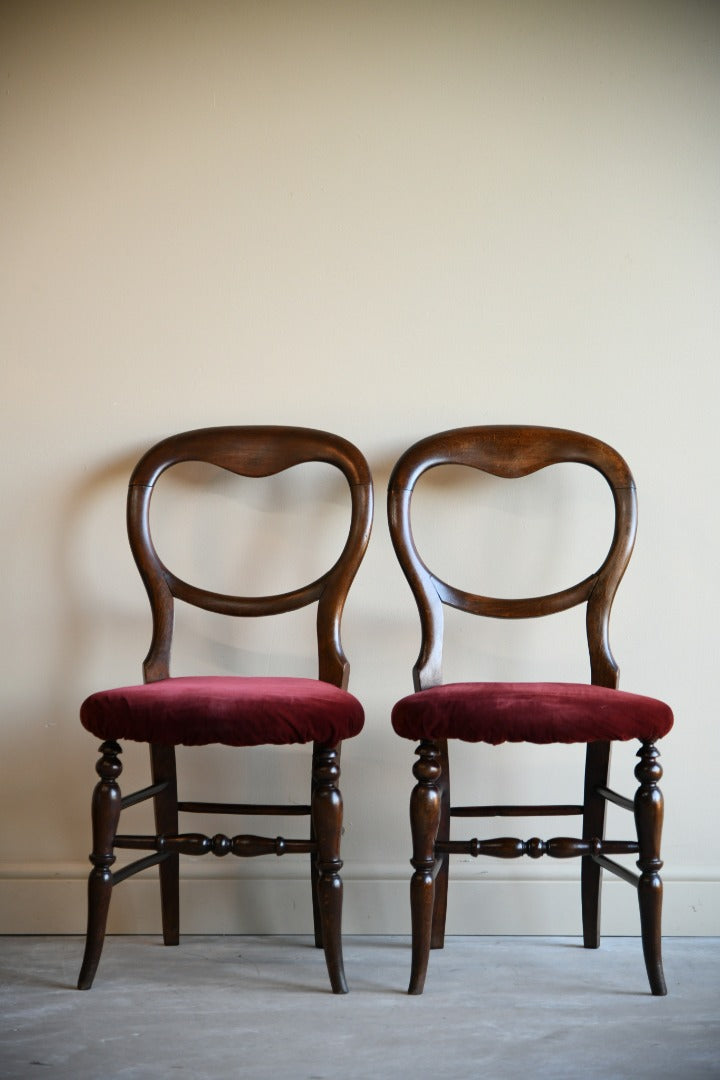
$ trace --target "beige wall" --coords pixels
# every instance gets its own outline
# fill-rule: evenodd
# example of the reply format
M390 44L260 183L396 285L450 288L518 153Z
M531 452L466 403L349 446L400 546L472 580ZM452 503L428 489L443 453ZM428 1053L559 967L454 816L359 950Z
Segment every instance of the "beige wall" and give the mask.
M137 680L148 637L147 605L124 538L124 490L130 466L144 448L170 432L210 424L274 422L324 427L344 433L364 449L376 477L378 512L370 550L346 611L345 636L354 690L367 706L366 730L344 753L346 928L353 931L407 931L409 746L389 730L390 704L408 690L418 637L413 601L393 560L383 513L389 466L404 447L428 432L462 424L513 421L569 426L600 435L626 454L639 482L641 521L637 553L616 605L613 636L624 688L661 695L675 706L678 726L665 743L667 931L718 934L717 733L711 689L717 668L717 457L720 248L720 13L712 3L15 3L0 11L3 401L3 627L0 931L81 930L95 744L78 726L77 705L93 688ZM502 555L489 589L560 583L561 562L586 570L579 553L596 545L604 494L569 472L521 483L518 513L488 484L488 517L463 517L477 535L450 554L440 551L436 486L422 509L426 542L471 584L488 585L475 564ZM449 920L454 931L577 931L577 866L545 862L519 865L458 862ZM284 860L228 863L187 865L182 926L189 930L307 930L310 920L303 866ZM568 616L555 627L452 625L456 673L586 678L583 651L561 643L579 624ZM246 632L196 620L180 642L179 667L313 671L308 648L290 642L295 623L250 642ZM454 775L461 792L475 773L491 798L532 798L548 778L570 799L578 797L575 750L466 752ZM207 780L230 798L254 790L271 765L263 749L246 765L212 747L181 759L189 794ZM236 566L200 519L181 529L188 488L168 496L176 525L166 536L184 565L204 578ZM117 891L112 928L154 931L159 922L153 882L134 881ZM257 582L260 549L281 547L277 518L252 494L253 522L263 534L238 573ZM626 885L608 884L607 930L636 932L635 901ZM306 761L279 751L282 795L305 800ZM144 782L145 751L129 746L124 753L128 786ZM632 747L617 753L615 786L631 790ZM575 525L566 504L576 493L591 525ZM547 501L558 504L568 537L549 526ZM343 502L333 488L322 502L329 522ZM222 491L209 514L230 513Z

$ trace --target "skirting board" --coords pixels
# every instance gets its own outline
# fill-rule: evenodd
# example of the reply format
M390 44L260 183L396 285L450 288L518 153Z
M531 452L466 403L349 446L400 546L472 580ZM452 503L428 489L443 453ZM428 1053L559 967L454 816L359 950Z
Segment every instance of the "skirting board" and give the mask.
M287 869L272 861L263 872L257 864L238 866L234 876L224 864L202 867L189 860L181 865L181 932L196 934L310 934L312 921L307 868L304 860ZM580 934L579 864L574 875L564 868L553 877L528 872L480 873L471 865L461 864L451 868L447 932L465 935L573 935ZM87 868L79 864L4 867L0 875L0 934L77 934L85 931ZM409 934L409 869L357 866L343 870L344 893L343 930L349 934ZM663 933L667 936L720 936L720 878L704 875L676 877L664 875ZM159 893L156 869L118 885L111 903L108 933L153 934L160 932ZM604 873L602 933L612 936L636 935L639 931L636 896L631 886Z

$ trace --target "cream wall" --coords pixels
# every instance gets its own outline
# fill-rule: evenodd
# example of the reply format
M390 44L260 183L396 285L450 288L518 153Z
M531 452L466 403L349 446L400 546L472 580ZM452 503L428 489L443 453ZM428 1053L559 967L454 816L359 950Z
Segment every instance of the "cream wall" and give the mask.
M148 637L147 604L124 539L124 493L129 469L144 448L170 432L210 424L271 422L318 426L344 433L365 451L377 481L374 539L346 610L345 644L352 663L351 686L367 706L366 730L344 753L346 930L406 933L411 749L389 730L390 704L408 690L418 639L414 605L392 555L383 514L389 466L405 446L430 431L483 421L545 423L593 432L619 447L634 468L641 499L637 552L616 605L612 636L625 688L653 693L673 703L678 723L664 747L666 926L668 934L720 933L715 779L720 765L711 690L716 670L718 337L720 266L720 10L713 3L158 3L4 3L0 12L2 187L3 536L4 540L0 931L81 931L96 743L78 726L77 705L93 688L137 680ZM477 538L446 555L440 549L437 485L420 508L427 544L480 586L475 559L502 555L493 584L507 592L538 580L556 586L563 558L585 571L579 552L596 544L605 494L569 472L521 483L517 512L488 484L489 517L463 517ZM454 932L577 932L577 866L546 861L518 864L458 862L449 918ZM183 929L306 931L311 923L304 867L289 860L187 864ZM518 653L517 677L587 677L582 650L561 643L579 623L563 616L556 626L451 627L459 671L470 672L474 641L482 676L505 677ZM180 664L204 669L313 671L310 652L292 641L293 622L250 643L246 632L195 620L180 641ZM460 792L475 773L491 798L533 798L546 777L575 800L576 751L513 749L462 755L454 777ZM207 523L238 509L222 488L206 517L184 528L184 510L196 493L191 477L167 498L178 559L207 578L236 560L212 539ZM183 777L194 792L204 779L231 798L255 789L271 765L265 750L255 751L249 766L213 748L182 756ZM126 883L113 900L112 929L154 931L160 926L154 880ZM239 574L257 582L260 549L284 550L277 519L253 490L248 501L261 536ZM606 929L636 933L635 900L627 886L610 881L606 891ZM305 800L306 757L279 751L281 796ZM145 781L145 751L129 745L124 753L127 787ZM633 749L618 752L614 786L628 790ZM329 486L322 513L335 523L344 494ZM547 501L558 505L569 539L549 526ZM591 524L583 530L566 507L575 493ZM299 515L292 483L277 482L291 515ZM288 567L302 576L315 554L308 550ZM472 486L449 486L457 513ZM529 538L534 555L523 562L520 541Z

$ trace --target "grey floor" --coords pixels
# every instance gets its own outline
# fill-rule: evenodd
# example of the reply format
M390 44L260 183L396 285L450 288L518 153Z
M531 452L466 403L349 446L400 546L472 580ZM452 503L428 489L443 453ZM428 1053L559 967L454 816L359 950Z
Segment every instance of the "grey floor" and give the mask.
M79 937L0 937L0 1076L70 1078L231 1078L304 1080L407 1077L466 1078L663 1078L720 1077L720 938L665 939L664 948L669 997L655 999L648 994L638 939L605 939L599 951L584 951L575 938L450 937L443 952L433 952L424 996L409 998L404 992L410 967L407 938L346 937L345 962L351 994L335 997L328 991L323 954L301 937L187 937L175 948L164 948L157 937L109 937L94 988L84 994L73 989L83 947Z

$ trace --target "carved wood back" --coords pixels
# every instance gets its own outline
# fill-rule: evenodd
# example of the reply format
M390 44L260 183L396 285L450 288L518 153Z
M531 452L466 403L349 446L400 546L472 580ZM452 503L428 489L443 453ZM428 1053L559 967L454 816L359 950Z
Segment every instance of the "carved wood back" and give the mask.
M152 642L143 666L146 683L169 677L175 598L213 612L234 616L261 616L288 612L316 602L319 679L346 688L350 669L342 648L340 630L342 612L348 592L367 547L372 523L373 491L369 468L361 452L348 441L327 432L298 427L270 426L230 426L199 429L171 436L152 447L137 464L130 479L127 506L127 525L131 549L149 597L153 621ZM150 532L150 506L155 485L164 471L182 462L208 463L245 477L267 477L303 463L322 462L336 467L346 478L351 494L350 524L344 547L333 566L311 583L285 593L262 596L240 596L214 592L193 585L176 576L159 557Z
M535 426L496 425L459 428L427 437L409 448L395 465L388 485L388 514L392 543L418 605L422 634L420 653L413 670L416 691L442 683L443 604L477 615L507 619L540 617L586 603L587 637L593 683L615 688L618 680L618 668L609 645L609 620L613 599L629 561L634 544L637 520L636 493L633 478L625 461L613 448L595 438L568 430ZM614 500L615 522L611 545L599 569L575 585L546 595L520 599L503 599L467 592L444 581L425 564L416 547L411 525L411 506L414 489L421 476L429 470L443 465L464 465L505 479L521 478L546 467L565 462L581 463L598 471L608 483Z

